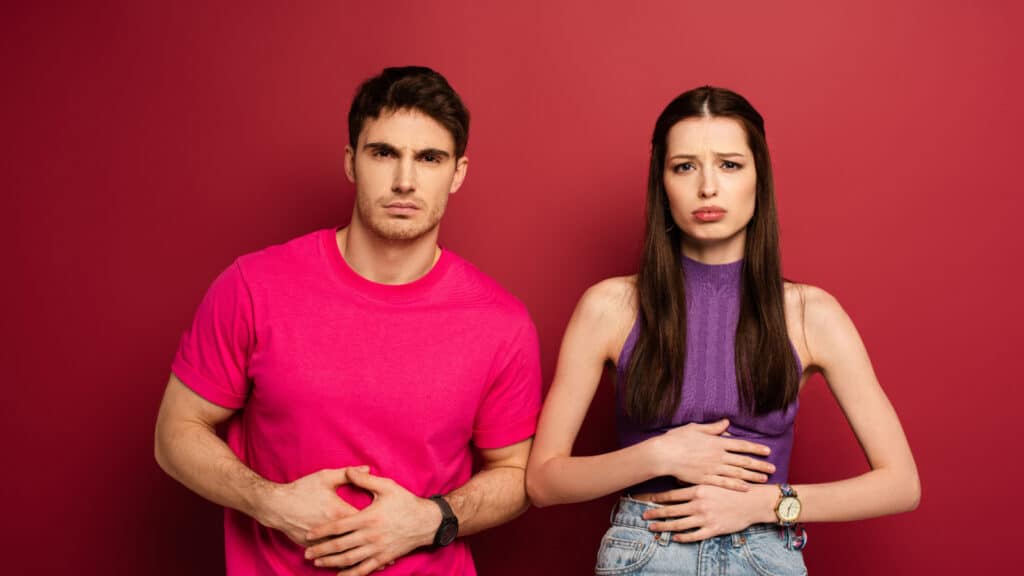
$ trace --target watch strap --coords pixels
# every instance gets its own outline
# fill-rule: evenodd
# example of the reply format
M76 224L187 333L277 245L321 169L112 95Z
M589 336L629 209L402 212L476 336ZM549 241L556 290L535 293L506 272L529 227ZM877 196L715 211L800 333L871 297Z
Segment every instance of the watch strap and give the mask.
M434 537L433 545L436 547L446 546L452 542L457 534L458 530L458 520L448 503L442 495L433 495L428 498L437 504L440 509L442 514L442 518Z

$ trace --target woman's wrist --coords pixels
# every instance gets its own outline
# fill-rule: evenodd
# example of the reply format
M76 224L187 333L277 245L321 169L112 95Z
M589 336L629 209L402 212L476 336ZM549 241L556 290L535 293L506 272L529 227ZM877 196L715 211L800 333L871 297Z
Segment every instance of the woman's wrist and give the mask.
M754 485L749 493L751 501L752 524L757 523L776 523L778 519L775 512L775 506L778 500L779 492L778 485L774 484Z
M671 471L668 463L669 459L665 457L663 444L664 442L663 437L659 435L651 438L642 443L644 450L643 458L645 463L644 469L648 477L653 478L664 476L672 476Z

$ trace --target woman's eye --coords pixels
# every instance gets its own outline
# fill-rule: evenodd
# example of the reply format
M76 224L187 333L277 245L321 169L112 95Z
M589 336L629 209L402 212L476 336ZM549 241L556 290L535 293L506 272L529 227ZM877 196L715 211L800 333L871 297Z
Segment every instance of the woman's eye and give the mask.
M694 170L694 163L687 162L681 163L673 166L673 172L678 173Z
M723 169L733 170L738 169L743 166L735 162L729 161L724 161L722 165Z

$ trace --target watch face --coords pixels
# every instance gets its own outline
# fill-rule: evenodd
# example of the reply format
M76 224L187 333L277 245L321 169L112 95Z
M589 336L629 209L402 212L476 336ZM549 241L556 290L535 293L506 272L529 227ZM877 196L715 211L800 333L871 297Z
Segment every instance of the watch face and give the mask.
M800 501L794 497L785 497L781 499L778 508L778 515L783 521L790 522L795 521L798 517L800 513L801 507Z
M450 544L456 537L458 532L458 527L453 523L446 523L442 528L439 540L439 544L443 546Z

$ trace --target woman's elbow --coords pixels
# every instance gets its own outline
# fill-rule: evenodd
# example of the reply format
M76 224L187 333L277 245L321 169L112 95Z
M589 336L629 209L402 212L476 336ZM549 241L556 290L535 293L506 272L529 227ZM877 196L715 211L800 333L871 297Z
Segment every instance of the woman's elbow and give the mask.
M540 465L528 466L526 474L526 487L527 497L531 505L537 508L543 508L553 503L546 493L544 483L539 470Z
M921 497L921 485L919 477L915 470L908 482L907 494L905 499L906 507L904 511L909 512L917 509L920 503Z
M897 480L891 487L891 494L895 495L895 500L892 513L900 513L909 512L917 509L920 503L921 495L921 484L916 469L912 469L899 475Z

